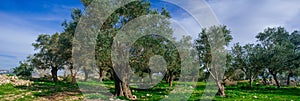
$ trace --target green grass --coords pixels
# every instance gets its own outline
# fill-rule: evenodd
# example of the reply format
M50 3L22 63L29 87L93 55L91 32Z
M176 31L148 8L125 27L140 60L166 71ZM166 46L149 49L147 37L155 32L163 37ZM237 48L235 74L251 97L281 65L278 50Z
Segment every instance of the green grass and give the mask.
M31 90L21 89L15 87L11 84L4 84L6 85L1 85L0 88L0 99L5 100L14 100L23 101L32 100L36 98L30 94L32 93L29 91Z
M297 101L300 97L300 88L294 87L287 87L277 88L274 86L253 86L253 88L249 88L247 84L245 83L239 83L238 86L229 86L225 87L226 91L226 97L221 97L217 96L212 100L221 101L235 101L233 100L239 101L243 100L243 101L247 100L252 101L258 101L265 100L270 101L268 100L277 101L285 101L283 100L289 101L294 100L292 101ZM167 83L161 83L150 89L136 89L136 87L132 87L131 89L133 90L133 95L136 95L138 98L138 100L160 100L166 97L165 96L165 95L169 95L170 91L174 90L174 88L170 88ZM190 101L199 100L201 100L202 95L206 86L206 83L202 82L198 82L196 87L193 92L189 98ZM101 86L111 89L113 89L109 91L112 93L114 92L113 87L113 82L109 81L104 81L104 85ZM87 94L87 96L94 96L89 98L98 98L100 97L95 97L95 95L91 95ZM86 83L88 84L95 85L99 85L99 84L95 82L93 83ZM121 99L125 99L127 98L121 97L118 98ZM180 92L179 94L184 94L184 92ZM147 96L145 95L149 94L152 96ZM106 97L102 97L100 98L104 98Z
M68 99L77 100L82 100L83 96L88 99L101 99L105 100L109 99L114 91L114 83L111 81L103 81L103 83L95 82L78 82L79 86L88 87L84 89L92 89L96 92L86 92L81 94L78 86L69 83L63 82L59 82L55 83L48 81L44 81L36 80L33 86L27 87L15 87L10 84L0 86L0 99L7 100L18 100L22 101L35 100L39 100L42 98L46 98L50 100L59 97L63 96L64 97L58 100L64 100ZM251 88L248 87L247 83L238 83L237 86L225 86L226 92L226 97L222 97L216 96L213 100L220 101L242 101L240 100L247 101L259 101L263 100L270 101L268 100L277 101L292 101L290 100L297 101L300 97L300 88L296 87L287 87L277 88L274 86L257 86L255 85ZM137 87L132 86L133 95L136 95L138 98L138 100L160 100L166 98L167 95L170 100L175 97L170 96L171 91L175 89L176 84L183 84L178 82L175 82L173 87L169 87L165 82L162 82L150 89L137 89ZM207 84L203 82L198 82L196 87L193 92L189 98L190 101L201 100L202 95ZM177 95L175 94L174 96L178 96L188 93L179 90ZM127 99L122 97L118 97L118 99ZM80 98L78 99L71 99L75 97ZM188 96L182 97L184 100ZM193 83L184 83L190 85ZM108 88L106 92L104 88Z
M60 99L69 99L70 96L77 97L83 96L82 95L78 88L78 86L63 82L55 82L39 80L34 80L34 84L28 87L24 86L22 86L14 87L14 86L10 84L2 85L0 87L0 100L14 100L23 101L38 100L44 98L49 100L53 100L58 98L56 97L60 97Z
M226 87L226 92L227 96L223 98L219 97L214 98L217 100L223 100L227 101L232 100L249 100L253 101L254 100L258 101L265 100L270 101L268 100L277 101L296 101L300 99L300 88L296 87L285 87L277 88L274 86L263 86L259 85L261 86L254 86L251 88L250 88L247 86L232 86Z

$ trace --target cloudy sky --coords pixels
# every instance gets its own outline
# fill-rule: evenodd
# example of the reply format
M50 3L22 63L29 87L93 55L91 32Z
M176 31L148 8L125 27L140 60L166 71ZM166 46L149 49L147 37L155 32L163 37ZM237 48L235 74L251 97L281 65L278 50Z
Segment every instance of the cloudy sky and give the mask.
M71 8L83 8L79 0L1 0L0 7L0 60L0 69L9 69L18 65L18 61L25 60L28 55L34 53L33 48L31 45L35 40L39 34L50 34L63 31L61 24L65 19L69 21L70 17ZM234 39L231 44L238 42L243 44L250 43L256 42L255 35L262 31L267 27L283 26L290 32L294 30L300 30L300 5L300 0L206 0L207 4L209 5L215 16L221 24L227 25L232 32ZM154 8L164 6L169 10L174 20L184 26L189 33L193 36L196 36L201 30L193 18L193 14L190 14L184 11L184 9L172 4L155 0L151 0ZM190 2L185 3L185 6L196 10L204 6L202 6L192 1L194 0L189 0Z
M26 59L29 54L33 54L34 49L31 45L35 40L39 34L51 34L56 32L60 32L64 29L61 27L61 23L66 19L70 19L71 10L76 7L83 8L79 0L1 0L0 7L0 49L0 69L5 69L12 68L18 65L18 62Z

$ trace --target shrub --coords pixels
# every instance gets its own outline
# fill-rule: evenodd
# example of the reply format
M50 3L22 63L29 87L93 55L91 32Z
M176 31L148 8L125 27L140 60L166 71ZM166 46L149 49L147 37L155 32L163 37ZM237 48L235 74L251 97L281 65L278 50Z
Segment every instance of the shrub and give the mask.
M27 63L25 62L20 62L20 66L13 68L13 73L17 75L18 76L27 77L31 77L33 71L33 67Z

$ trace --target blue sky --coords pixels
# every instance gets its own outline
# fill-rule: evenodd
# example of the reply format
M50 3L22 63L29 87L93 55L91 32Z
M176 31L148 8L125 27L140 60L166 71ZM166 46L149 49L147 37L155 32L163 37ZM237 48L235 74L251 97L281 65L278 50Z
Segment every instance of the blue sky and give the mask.
M1 0L0 7L0 59L0 69L8 69L17 66L19 61L25 60L28 55L34 53L33 48L31 45L35 40L39 34L50 34L62 31L61 23L66 19L70 19L71 8L83 8L83 7L79 0ZM240 42L243 44L248 43L252 43L256 42L255 35L262 31L267 27L283 26L289 31L300 30L300 5L300 0L206 0L209 5L214 12L220 23L228 26L232 32L234 39L232 43ZM151 0L153 3L153 7L157 7L166 6L175 20L185 26L189 32L195 36L201 30L192 17L187 15L183 10L176 6L167 3L163 3L156 0ZM192 3L186 3L189 7L194 8L200 7L198 4Z
M1 0L0 7L0 36L1 34L0 41L0 69L5 69L14 67L18 65L18 61L25 60L28 55L33 53L33 48L31 45L35 40L39 34L50 34L62 31L61 23L66 19L70 19L70 16L72 8L83 8L79 0Z

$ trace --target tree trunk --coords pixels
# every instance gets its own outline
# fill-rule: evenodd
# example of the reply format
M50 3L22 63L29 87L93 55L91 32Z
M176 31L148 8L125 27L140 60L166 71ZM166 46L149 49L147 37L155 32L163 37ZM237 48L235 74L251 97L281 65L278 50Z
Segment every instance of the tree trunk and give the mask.
M56 82L58 81L57 74L58 68L56 67L52 67L51 72L53 81Z
M149 72L150 83L152 84L153 83L152 74L153 73Z
M114 76L114 72L113 69L109 69L110 76L109 79L111 80L115 80Z
M64 72L64 78L68 77L67 76L67 72L65 71L68 69L65 69Z
M277 88L280 88L280 85L276 75L274 75L272 74L276 84Z
M134 100L134 97L133 96L130 88L129 85L128 85L124 82L114 73L115 88L115 96L124 96L129 99ZM126 78L123 78L124 81Z
M195 80L195 78L196 77L192 76L192 82L196 81Z
M166 73L165 78L166 83L169 83L169 77Z
M72 67L69 69L71 74L72 79L71 77L71 82L72 84L76 84L76 75L73 71L73 67Z
M250 86L248 87L252 88L253 83L253 79L251 77L249 78Z
M218 93L217 94L222 97L226 96L225 91L225 89L223 85L219 82L218 81L217 85L219 89L218 88Z
M99 82L102 82L104 78L106 75L106 71L105 71L102 69L100 69L99 76Z
M84 74L85 76L84 81L87 81L89 72L88 71L86 67L82 68L84 69Z
M170 76L168 82L169 80L169 87L172 87L173 83L174 75L172 75Z
M72 74L72 79L71 83L74 84L76 84L76 75L73 76Z
M263 78L263 84L266 85L267 85L267 80L264 76Z
M275 81L277 88L280 88L280 85L276 75L278 73L274 72L273 72L269 70L270 74L274 77L273 78Z
M290 71L287 78L287 86L290 86L290 78L292 75L292 73Z

